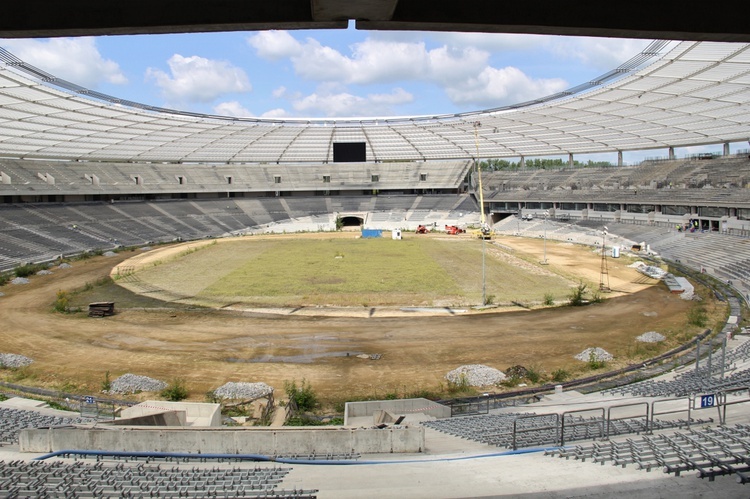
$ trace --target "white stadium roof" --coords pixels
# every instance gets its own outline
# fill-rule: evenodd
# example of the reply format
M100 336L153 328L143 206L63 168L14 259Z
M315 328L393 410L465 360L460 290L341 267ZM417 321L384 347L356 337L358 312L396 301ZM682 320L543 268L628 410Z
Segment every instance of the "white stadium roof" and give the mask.
M0 156L8 157L102 161L207 163L268 163L331 162L333 142L365 142L368 161L502 158L640 150L745 141L750 138L750 43L656 41L632 60L594 81L537 101L479 112L436 116L316 120L235 118L186 113L124 101L86 89L49 75L0 49Z

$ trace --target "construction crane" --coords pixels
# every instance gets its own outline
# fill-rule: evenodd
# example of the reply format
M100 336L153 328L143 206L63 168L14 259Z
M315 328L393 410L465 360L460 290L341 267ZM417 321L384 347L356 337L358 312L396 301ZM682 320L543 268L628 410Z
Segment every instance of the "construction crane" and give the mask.
M483 198L483 189L481 171L481 167L478 161L479 150L478 139L478 129L481 124L480 122L475 122L474 127L475 143L477 151L477 157L475 160L475 167L477 171L480 211L480 227L478 237L482 239L489 240L492 238L492 231L486 219Z

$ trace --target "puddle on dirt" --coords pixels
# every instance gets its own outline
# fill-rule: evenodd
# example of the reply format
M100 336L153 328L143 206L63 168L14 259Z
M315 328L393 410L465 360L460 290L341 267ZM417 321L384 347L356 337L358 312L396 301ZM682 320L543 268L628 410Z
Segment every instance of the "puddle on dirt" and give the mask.
M336 357L355 357L363 352L353 351L355 352L326 352L310 353L295 355L282 356L270 355L264 355L248 359L234 358L232 357L224 359L226 362L245 363L299 363L308 364L320 359Z

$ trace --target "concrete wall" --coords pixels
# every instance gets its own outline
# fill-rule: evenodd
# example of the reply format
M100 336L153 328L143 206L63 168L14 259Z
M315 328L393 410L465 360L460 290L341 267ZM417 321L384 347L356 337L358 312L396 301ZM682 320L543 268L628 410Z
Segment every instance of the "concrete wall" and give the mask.
M422 452L424 448L424 428L420 426L381 429L371 428L358 429L337 427L327 428L294 428L284 429L248 428L239 430L234 428L211 429L173 428L148 429L142 428L55 428L22 430L19 436L19 448L21 452L43 453L64 450L109 450L143 452L254 454L271 455L345 453L409 453Z
M221 418L221 408L220 404L210 403L174 402L153 400L148 400L136 405L125 409L121 412L120 416L125 419L170 412L181 414L179 426L209 427L221 427L222 423Z
M346 403L345 410L345 425L348 425L349 418L372 416L378 411L386 411L396 416L414 414L416 413L425 414L439 418L446 418L450 417L451 413L450 407L442 405L428 399L420 398L413 399L389 400L376 401L352 402Z

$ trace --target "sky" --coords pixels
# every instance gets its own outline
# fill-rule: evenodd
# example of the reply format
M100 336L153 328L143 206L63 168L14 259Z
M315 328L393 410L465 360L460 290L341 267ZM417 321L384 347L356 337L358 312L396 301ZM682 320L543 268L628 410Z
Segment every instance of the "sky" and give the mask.
M37 39L0 39L1 46L26 62L73 83L117 97L149 105L185 111L239 117L294 118L373 117L448 114L498 107L546 96L594 79L633 57L651 42L641 40L511 34L363 31L351 28L344 30L271 31Z
M0 40L0 45L23 60L54 75L93 90L142 103L186 111L242 117L336 117L397 116L451 113L503 106L552 94L599 76L639 53L650 41L529 35L362 31L351 29L341 30L276 31L13 40Z

